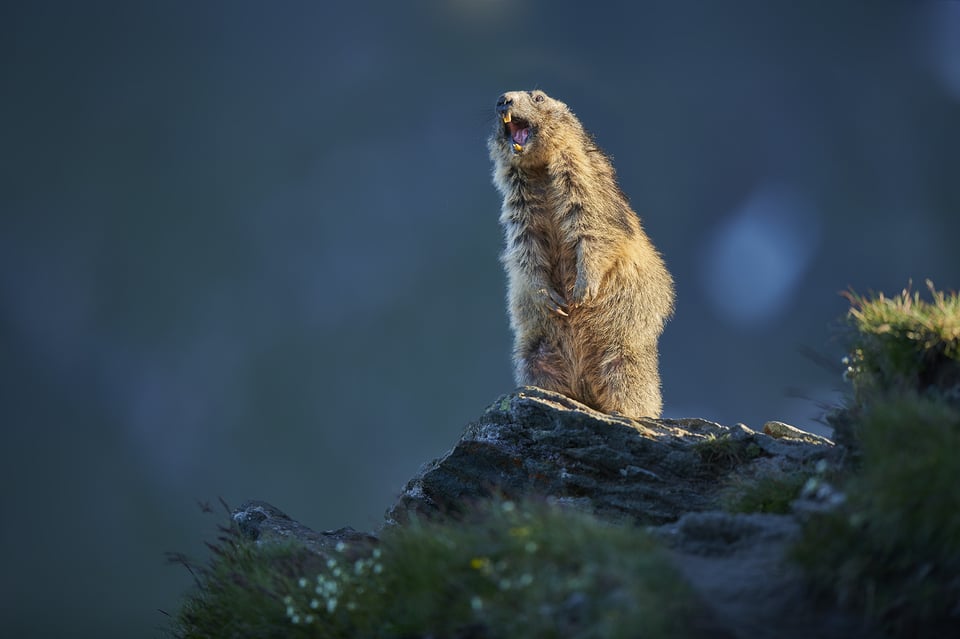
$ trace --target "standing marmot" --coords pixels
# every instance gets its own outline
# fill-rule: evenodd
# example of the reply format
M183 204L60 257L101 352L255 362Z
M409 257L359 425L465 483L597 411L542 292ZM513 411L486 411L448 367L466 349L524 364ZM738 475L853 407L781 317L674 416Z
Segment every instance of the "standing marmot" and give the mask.
M507 272L510 322L514 333L515 378L519 385L531 385L559 392L605 412L615 412L634 417L660 415L662 405L658 367L657 341L674 306L673 280L617 184L613 166L567 106L539 91L519 91L502 94L496 105L497 119L488 146L494 166L493 182L504 197L500 221L505 231L505 247L501 258Z

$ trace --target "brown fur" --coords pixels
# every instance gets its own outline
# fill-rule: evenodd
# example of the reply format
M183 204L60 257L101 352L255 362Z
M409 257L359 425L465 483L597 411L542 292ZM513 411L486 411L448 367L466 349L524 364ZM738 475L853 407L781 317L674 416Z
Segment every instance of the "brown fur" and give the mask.
M617 184L614 168L567 106L537 90L505 93L498 102L496 122L488 146L494 166L493 182L504 197L500 219L505 232L505 247L501 257L507 273L509 312L513 334L516 383L557 391L600 410L632 416L659 416L662 408L657 341L674 306L673 280ZM503 122L503 115L510 116L510 124Z

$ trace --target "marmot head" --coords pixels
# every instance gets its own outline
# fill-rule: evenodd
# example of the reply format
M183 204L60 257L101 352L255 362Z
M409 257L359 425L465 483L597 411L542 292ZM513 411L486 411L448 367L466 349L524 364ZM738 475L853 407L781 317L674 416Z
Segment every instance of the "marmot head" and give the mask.
M550 149L570 142L571 124L578 132L582 127L565 104L548 96L540 90L507 92L500 96L496 104L494 129L488 142L492 160L517 165L531 166L546 164L550 156Z

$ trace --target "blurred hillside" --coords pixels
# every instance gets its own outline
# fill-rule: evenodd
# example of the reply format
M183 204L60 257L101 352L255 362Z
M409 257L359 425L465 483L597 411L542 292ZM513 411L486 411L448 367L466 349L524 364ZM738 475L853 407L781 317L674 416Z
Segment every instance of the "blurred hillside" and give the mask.
M13 636L143 635L165 623L157 608L173 609L190 576L163 563L164 550L203 555L202 538L218 522L200 513L196 500L265 498L316 529L347 525L370 529L417 466L451 447L464 424L512 387L496 196L484 145L499 93L537 86L568 103L614 160L622 185L677 281L679 307L661 342L665 414L758 426L772 418L823 432L816 420L842 383L836 319L847 309L839 290L894 290L929 277L942 289L956 289L960 275L960 4L953 2L854 4L769 2L592 4L514 0L451 0L413 3L45 2L0 6L0 385L4 441L0 454L5 522L0 536L11 554L0 578L0 623ZM817 351L833 369L803 353Z

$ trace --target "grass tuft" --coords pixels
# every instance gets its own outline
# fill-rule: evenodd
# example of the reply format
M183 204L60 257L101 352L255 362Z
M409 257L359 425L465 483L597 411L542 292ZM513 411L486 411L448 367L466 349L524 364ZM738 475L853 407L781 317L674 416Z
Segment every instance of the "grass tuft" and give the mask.
M791 504L799 495L810 475L799 472L763 474L749 479L735 479L725 486L720 495L720 505L724 510L734 513L753 513L786 514L791 513Z
M692 449L699 457L706 471L712 474L718 474L730 470L760 455L760 450L755 445L748 441L733 438L728 432L719 436L711 434L701 441L694 444Z
M210 639L226 637L286 637L282 629L286 624L281 593L290 589L296 575L319 565L318 557L302 546L292 543L259 546L242 536L235 526L223 527L216 543L208 544L212 554L207 566L197 566L181 555L172 557L173 562L183 564L194 577L196 586L179 611L172 634L179 639Z
M928 279L927 284L931 299L927 301L908 287L890 299L881 293L872 298L864 297L850 291L845 295L851 303L848 318L856 331L852 352L847 361L847 375L853 383L856 399L866 401L871 395L908 392L923 393L932 388L942 392L950 392L960 383L960 297L956 294L937 291Z

